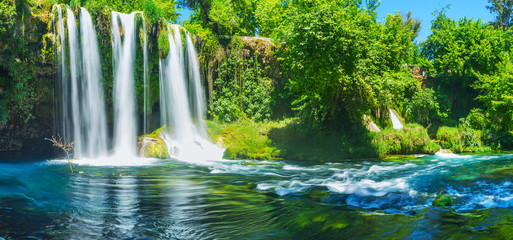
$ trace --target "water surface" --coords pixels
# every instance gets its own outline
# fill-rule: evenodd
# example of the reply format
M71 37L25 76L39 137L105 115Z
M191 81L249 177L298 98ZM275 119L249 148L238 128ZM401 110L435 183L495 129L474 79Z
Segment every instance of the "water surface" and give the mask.
M450 155L430 156L398 162L365 161L350 163L311 164L282 161L265 162L221 160L193 164L172 159L141 162L141 166L100 166L76 165L75 169L81 173L70 173L66 162L36 161L24 163L0 163L0 237L19 239L35 238L50 239L378 239L428 239L509 238L513 232L513 155L501 155ZM440 193L453 197L455 206L444 208L432 206L432 202Z

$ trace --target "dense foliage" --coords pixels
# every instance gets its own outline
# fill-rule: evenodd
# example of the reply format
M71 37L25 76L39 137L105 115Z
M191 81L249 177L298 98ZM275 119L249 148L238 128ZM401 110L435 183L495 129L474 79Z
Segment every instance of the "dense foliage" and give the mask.
M176 1L152 0L123 1L119 0L62 0L57 4L68 4L76 14L82 5L91 12L98 34L107 102L112 100L112 55L110 29L110 11L130 12L141 11L137 19L139 33L143 31L142 24L144 19L147 40L140 33L137 43L137 65L142 66L142 43L147 41L150 59L150 95L143 99L143 68L136 68L136 87L139 109L145 104L151 106L158 102L158 61L168 53L167 23L176 23L178 15L175 7L189 7L194 13L182 24L191 33L199 54L200 69L208 97L209 118L224 122L250 121L255 123L295 117L294 127L327 132L334 131L344 138L333 138L347 142L352 136L361 134L363 116L383 129L383 133L359 140L377 147L376 153L411 153L436 149L426 136L436 137L442 145L455 151L480 151L513 147L513 78L511 16L512 0L489 0L488 9L498 17L494 23L465 18L452 19L445 14L445 8L438 12L431 28L432 33L423 44L415 41L421 24L412 12L402 16L398 13L389 14L383 23L378 21L376 9L380 7L377 0L301 0L180 0ZM51 43L51 15L52 1L26 1L0 0L0 121L26 121L34 117L38 104L51 103L52 63L55 53ZM389 109L394 109L406 123L415 123L403 131L390 130ZM418 139L413 144L405 147L396 144L406 138Z

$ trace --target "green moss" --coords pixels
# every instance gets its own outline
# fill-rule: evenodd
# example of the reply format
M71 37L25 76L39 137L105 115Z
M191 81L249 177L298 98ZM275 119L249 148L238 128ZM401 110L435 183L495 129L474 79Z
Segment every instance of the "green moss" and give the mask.
M159 58L163 59L166 58L169 53L170 49L170 48L167 29L164 27L163 26L160 32L159 32L157 41L158 43L158 48Z
M453 197L449 195L439 195L441 196L437 196L437 197L432 203L433 206L442 207L446 207L455 205L454 204Z
M330 162L338 162L356 159L382 157L394 154L410 155L400 161L412 160L411 154L433 154L441 148L435 143L431 142L426 130L422 126L414 124L408 124L401 130L387 129L379 133L369 133L364 130L353 133L338 131L322 131L299 124L295 119L287 119L279 122L257 123L248 120L235 123L222 123L215 121L208 121L207 125L212 141L226 148L224 157L228 159L249 159L268 160L281 159L301 161ZM391 159L387 160L397 161L398 159Z
M161 134L168 128L164 126L156 130L149 134L139 137L139 150L142 156L146 157L157 158L169 158L170 156L166 145L164 141L161 137Z

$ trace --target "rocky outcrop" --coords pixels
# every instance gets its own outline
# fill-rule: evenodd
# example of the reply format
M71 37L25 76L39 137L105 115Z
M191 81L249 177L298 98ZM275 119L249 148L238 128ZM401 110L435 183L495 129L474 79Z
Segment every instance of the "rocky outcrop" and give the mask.
M138 142L139 154L141 157L162 158L169 158L170 156L165 142L160 135L164 132L165 128L166 127L162 127L149 134L138 137Z

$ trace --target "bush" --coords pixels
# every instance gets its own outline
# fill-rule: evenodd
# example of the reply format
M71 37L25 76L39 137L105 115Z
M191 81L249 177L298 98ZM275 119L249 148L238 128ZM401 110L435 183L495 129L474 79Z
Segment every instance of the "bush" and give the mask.
M158 41L158 48L159 58L161 59L165 59L169 53L170 49L169 41L168 37L168 33L166 27L162 27L161 31L159 33L157 41Z
M431 141L425 128L417 124L407 124L404 128L399 130L393 129L386 129L378 133L374 133L372 142L376 149L378 155L382 157L389 154L406 154L429 153L435 153L441 148L433 143Z
M233 122L245 118L257 121L266 121L270 120L271 116L272 94L274 89L271 79L263 76L263 67L258 61L258 53L253 56L244 56L244 50L239 39L234 39L230 46L229 52L230 56L224 61L218 69L218 77L213 84L213 103L211 113L215 119L225 122Z
M447 114L440 111L440 107L437 101L437 98L434 91L429 88L422 90L420 89L414 93L413 97L408 101L406 103L406 111L408 115L409 120L417 123L421 124L426 127L434 121L438 120L439 121L447 117Z
M453 152L459 153L462 152L486 152L491 150L491 147L487 146L483 144L483 140L486 136L482 130L476 130L468 126L468 123L463 120L462 119L463 123L458 127L450 127L444 126L439 128L436 135L439 142L443 149L449 149Z
M455 127L451 127L443 126L438 129L436 136L437 139L440 143L441 147L445 149L449 149L454 152L462 152L463 150L463 145L462 140L463 132L462 130Z

